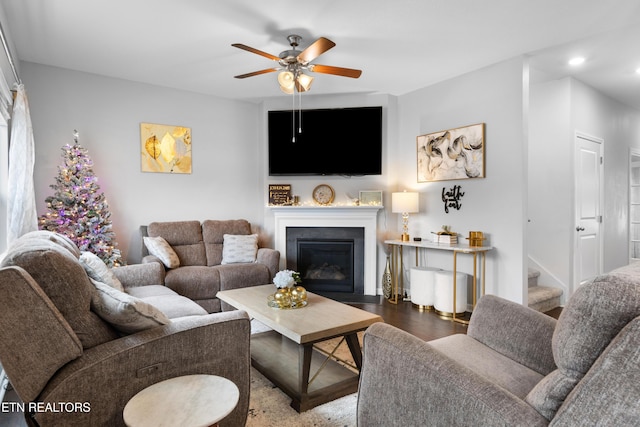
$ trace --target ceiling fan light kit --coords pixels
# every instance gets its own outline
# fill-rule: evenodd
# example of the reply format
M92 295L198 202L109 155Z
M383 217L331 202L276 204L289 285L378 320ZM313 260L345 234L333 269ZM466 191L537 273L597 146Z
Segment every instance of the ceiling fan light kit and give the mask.
M321 37L302 51L296 49L302 40L301 36L293 34L287 37L291 48L282 52L277 56L259 50L239 43L232 44L232 46L260 55L277 62L281 66L277 68L271 68L234 76L240 79L273 72L280 71L277 79L281 90L290 95L295 91L304 92L309 90L314 78L302 72L306 71L355 78L361 77L362 70L315 64L311 64L317 57L335 46L335 43L328 39Z

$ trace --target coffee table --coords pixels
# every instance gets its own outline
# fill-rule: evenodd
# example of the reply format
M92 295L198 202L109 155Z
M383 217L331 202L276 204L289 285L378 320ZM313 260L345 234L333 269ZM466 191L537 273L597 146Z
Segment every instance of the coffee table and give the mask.
M357 333L374 323L384 320L378 315L308 292L308 306L301 308L284 310L268 307L267 296L274 293L276 289L274 285L264 285L238 289L221 291L216 294L218 298L238 309L244 310L252 317L273 330L251 335L251 351L252 365L279 388L292 398L291 406L300 413L319 405L357 391L362 359ZM358 373L328 358L314 348L312 344L337 337L345 337L348 346L358 371ZM313 378L309 380L313 371Z

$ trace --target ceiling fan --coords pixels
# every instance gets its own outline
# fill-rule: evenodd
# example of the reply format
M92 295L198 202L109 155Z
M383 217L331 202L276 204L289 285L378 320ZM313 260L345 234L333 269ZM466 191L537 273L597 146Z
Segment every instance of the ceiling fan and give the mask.
M356 78L360 77L362 70L315 64L311 64L317 57L335 46L335 42L323 37L319 38L309 46L301 51L296 49L302 40L301 36L293 34L287 37L291 48L282 52L277 56L265 52L239 43L232 44L232 46L260 55L277 62L280 67L269 68L245 74L236 75L235 78L242 79L258 75L279 71L278 80L281 90L290 94L296 90L300 92L308 91L314 78L302 72L307 71Z

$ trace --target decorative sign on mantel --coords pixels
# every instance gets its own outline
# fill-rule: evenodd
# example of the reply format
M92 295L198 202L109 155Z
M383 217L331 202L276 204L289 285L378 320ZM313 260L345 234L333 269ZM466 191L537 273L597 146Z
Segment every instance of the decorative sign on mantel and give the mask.
M444 203L444 209L446 213L449 213L449 208L453 208L460 211L461 205L460 199L464 196L465 193L461 191L461 185L454 185L448 192L444 186L442 192L442 200Z
M292 205L293 201L291 193L291 188L292 188L290 184L269 184L269 196L268 201L270 205L274 205L283 206Z

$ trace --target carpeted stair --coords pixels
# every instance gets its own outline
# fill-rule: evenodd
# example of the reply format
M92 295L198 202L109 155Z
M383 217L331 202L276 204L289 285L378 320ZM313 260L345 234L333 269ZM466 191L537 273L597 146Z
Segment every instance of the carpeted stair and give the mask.
M531 308L541 312L546 312L551 310L560 306L560 298L563 290L556 288L538 285L538 277L540 276L540 272L534 269L528 268L528 306Z

